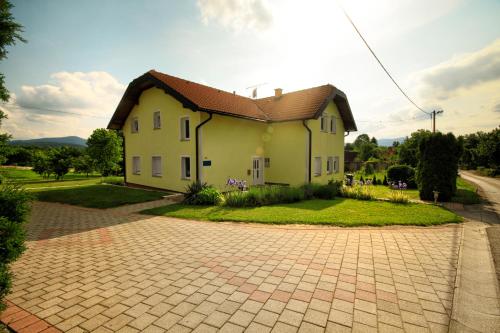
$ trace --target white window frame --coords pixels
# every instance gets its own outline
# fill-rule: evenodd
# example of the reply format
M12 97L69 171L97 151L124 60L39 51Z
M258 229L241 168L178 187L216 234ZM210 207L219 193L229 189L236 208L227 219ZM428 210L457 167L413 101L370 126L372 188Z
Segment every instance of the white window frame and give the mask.
M181 158L181 179L186 180L192 179L191 178L192 171L191 164L191 157L188 155L182 155ZM189 175L187 175L187 169L184 167L187 165L185 161L187 160L185 159L189 159Z
M334 173L339 173L340 169L340 160L339 156L335 156L334 158L334 162L333 167Z
M140 175L141 173L141 160L140 156L133 156L132 159L132 173L135 175Z
M151 161L151 168L152 176L155 177L161 177L162 175L162 160L161 156L152 156ZM159 162L156 162L159 164L155 170L155 160Z
M159 110L153 112L153 129L161 129L161 114Z
M191 137L190 118L189 116L184 116L180 118L180 140L183 141L189 141ZM188 131L189 136L186 136L186 127L185 122L187 121L188 123Z
M320 157L315 157L314 160L314 175L317 176L321 176L322 170L322 158Z
M335 134L336 134L336 117L334 116L333 115L330 119L330 133Z
M328 158L327 156L327 174L332 174L334 170L334 158L333 156L329 156Z
M132 118L131 127L131 133L138 133L139 131L139 122L138 117L134 117Z
M328 125L327 122L327 117L325 115L321 115L320 120L320 131L325 132L327 132Z

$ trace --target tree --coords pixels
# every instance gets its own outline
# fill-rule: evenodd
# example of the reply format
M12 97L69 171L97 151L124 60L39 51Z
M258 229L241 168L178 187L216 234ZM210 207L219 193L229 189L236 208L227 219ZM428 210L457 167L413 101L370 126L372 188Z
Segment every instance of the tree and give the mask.
M456 191L456 180L458 172L458 162L462 152L462 148L459 142L452 133L444 134L438 132L422 138L419 144L417 169L416 176L420 197L422 200L433 200L434 196L434 191L439 191L439 201L449 201Z
M33 171L39 174L44 178L49 178L52 172L52 171L48 154L44 151L37 151L33 156Z
M361 144L359 148L359 157L362 161L366 161L372 157L375 157L376 150L376 146L372 143L368 141Z
M418 130L417 132L413 132L410 137L407 137L405 141L398 146L398 164L408 165L416 168L418 162L417 155L419 144L421 140L428 137L432 135L431 131L425 130Z
M15 21L12 15L11 10L14 6L7 0L1 0L0 3L0 61L6 58L8 53L7 46L11 46L15 45L17 41L26 42L21 35L23 31L23 26L16 22ZM7 102L10 96L8 91L5 85L5 76L0 73L0 100Z
M2 133L1 135L0 133L0 164L4 164L7 160L6 156L8 152L8 148L7 144L10 139L12 136L11 135L6 133ZM0 128L2 124L2 120L3 120L8 118L6 114L1 110L0 111ZM1 91L2 87L0 87Z
M81 153L77 149L68 147L63 147L59 148L54 148L49 151L49 165L50 170L54 173L57 180L61 180L69 171L73 164L73 160Z
M362 134L358 136L357 137L353 143L354 147L359 150L360 146L366 143L370 143L370 137L366 134Z
M122 159L122 138L118 135L116 131L101 128L95 130L87 140L87 150L88 154L95 162L96 169L104 176L108 175L119 170L119 164Z
M77 158L73 161L73 166L75 170L75 172L80 173L85 173L88 178L89 174L93 172L95 168L94 165L94 160L87 154L83 154Z

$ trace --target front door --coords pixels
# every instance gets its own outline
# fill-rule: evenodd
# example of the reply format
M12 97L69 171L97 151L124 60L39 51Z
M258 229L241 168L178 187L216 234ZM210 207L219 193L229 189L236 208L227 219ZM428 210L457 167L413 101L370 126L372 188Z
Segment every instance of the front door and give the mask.
M253 158L253 185L260 185L264 184L263 165L263 158L261 157L257 157Z

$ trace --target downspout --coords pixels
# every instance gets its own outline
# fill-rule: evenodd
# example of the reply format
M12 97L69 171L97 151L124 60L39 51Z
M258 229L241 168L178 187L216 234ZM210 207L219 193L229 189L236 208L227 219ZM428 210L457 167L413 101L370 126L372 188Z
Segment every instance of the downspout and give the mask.
M312 152L312 133L311 129L307 126L306 120L303 120L303 125L306 129L308 132L308 182L311 183L311 170Z
M123 163L124 181L125 186L127 183L127 170L126 163L127 165L126 152L125 135L123 135Z
M199 155L199 129L205 124L212 119L212 113L209 113L209 117L198 125L196 126L195 130L196 140L195 144L196 148L195 147L196 153L196 181L199 181L200 179L200 174Z
M346 131L348 132L343 136L346 137L350 134L350 131Z

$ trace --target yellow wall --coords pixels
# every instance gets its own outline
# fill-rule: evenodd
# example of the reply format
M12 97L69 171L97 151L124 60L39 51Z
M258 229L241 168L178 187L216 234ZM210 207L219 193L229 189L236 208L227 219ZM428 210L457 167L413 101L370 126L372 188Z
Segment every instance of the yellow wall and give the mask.
M320 128L320 118L307 120L308 126L312 131L312 141L311 182L318 183L327 183L330 179L343 180L344 174L344 126L339 112L334 102L330 102L324 112L329 117L333 116L337 118L336 123L336 133L322 132ZM338 173L327 174L327 156L339 156L339 164ZM315 157L321 157L322 159L321 176L314 176L315 162L314 163ZM326 129L329 130L329 123Z
M207 166L201 167L201 180L213 185L222 190L226 189L226 183L229 178L241 180L246 180L248 185L252 185L253 180L252 175L252 158L264 156L264 146L265 144L263 136L266 124L260 122L225 116L217 115L214 114L212 119L201 127L200 149L200 164L204 160L211 160L211 166ZM209 116L204 115L202 121ZM266 175L264 169L264 180L266 180Z
M123 131L125 139L127 182L131 183L183 192L186 186L196 177L195 148L195 128L200 120L200 113L182 107L182 104L159 88L151 88L143 92L139 100L139 104L134 107L124 124ZM180 141L180 119L184 116L190 116L190 133L191 139L187 141ZM181 155L187 155L191 157L191 180L181 179ZM152 177L152 156L162 156L162 177ZM139 156L141 160L141 175L132 174L132 156ZM153 129L153 113L159 109L161 115L161 129ZM139 133L131 133L131 121L136 116L139 121Z
M292 121L290 122L274 123L266 124L265 133L263 136L265 139L265 157L270 157L270 167L265 169L265 177L266 182L277 183L283 183L293 185L303 185L307 180L307 161L308 157L307 152L308 139L307 132L301 121Z
M284 183L292 185L299 185L307 182L308 142L308 134L301 121L295 121L275 123L267 123L214 114L212 119L200 128L200 179L223 190L227 189L226 183L228 178L246 180L248 185L253 184L252 167L252 157L270 157L270 168L264 167L264 181L271 183ZM147 186L183 192L188 184L196 179L195 129L198 124L208 118L208 114L183 108L181 103L160 89L152 88L142 92L138 105L134 107L122 128L125 138L127 182ZM320 132L320 120L308 120L307 122L313 133L311 173L311 182L326 183L332 178L343 179L344 157L344 127L335 103L331 102L325 111L329 116L333 115L337 117L337 129L336 134ZM184 116L189 116L191 140L187 141L180 141L180 118ZM184 154L191 157L191 180L181 179L181 158ZM326 174L327 156L339 156L339 173ZM162 177L152 177L152 156L162 156ZM317 155L322 157L322 176L314 177L314 159ZM133 175L132 156L139 156L141 160L141 175ZM161 129L153 129L153 113L159 109L161 115ZM131 122L135 116L139 121L139 133L131 133ZM211 160L211 166L201 166L204 160Z

